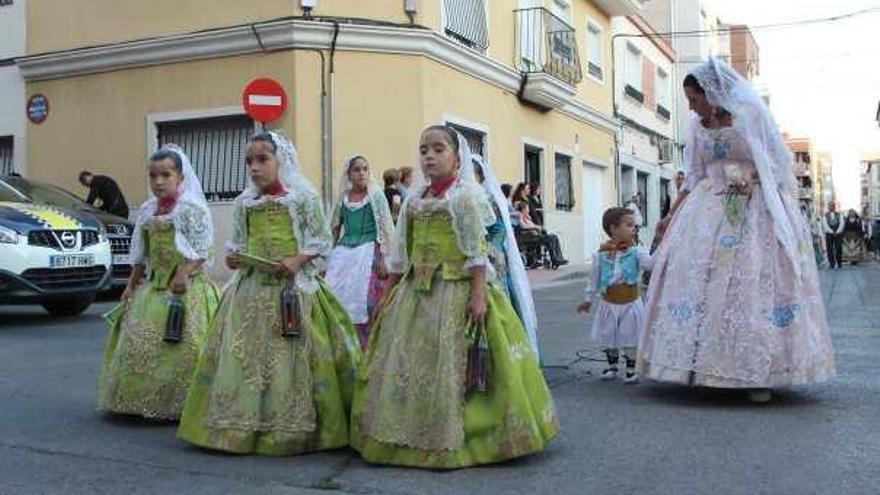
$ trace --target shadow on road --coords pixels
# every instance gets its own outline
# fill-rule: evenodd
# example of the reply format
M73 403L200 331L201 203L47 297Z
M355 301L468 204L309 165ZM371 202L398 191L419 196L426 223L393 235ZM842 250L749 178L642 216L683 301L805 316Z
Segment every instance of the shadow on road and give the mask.
M782 408L816 406L821 404L820 400L806 392L801 392L793 389L773 391L772 400L768 403L753 403L748 400L746 389L720 389L701 387L690 387L664 384L642 383L636 387L636 393L644 398L681 407L708 408L719 408L728 409L732 408L753 409L769 408L774 409Z

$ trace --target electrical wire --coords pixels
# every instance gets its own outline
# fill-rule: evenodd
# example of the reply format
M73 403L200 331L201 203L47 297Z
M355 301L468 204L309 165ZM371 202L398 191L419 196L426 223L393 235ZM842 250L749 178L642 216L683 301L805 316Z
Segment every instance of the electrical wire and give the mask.
M631 37L635 38L640 37L671 37L678 38L695 37L714 36L723 33L728 33L747 30L752 31L790 27L794 27L813 24L829 22L834 22L864 15L876 12L880 12L880 6L875 6L844 14L817 18L750 26L748 25L734 25L729 27L697 30L658 32L647 34L643 33L639 34L617 34L613 36L624 38Z

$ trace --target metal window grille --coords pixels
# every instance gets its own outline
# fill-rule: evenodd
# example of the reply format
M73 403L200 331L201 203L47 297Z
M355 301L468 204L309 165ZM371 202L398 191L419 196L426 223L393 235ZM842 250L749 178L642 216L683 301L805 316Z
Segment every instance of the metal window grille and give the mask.
M456 124L448 124L452 127L464 137L470 148L472 154L476 154L485 158L484 147L485 133Z
M556 210L571 211L574 206L574 200L571 170L571 157L560 154L556 154L555 159L555 184Z
M484 52L488 47L489 42L488 37L487 19L484 0L444 0L445 16L446 21L445 32L448 36L469 47Z
M13 142L14 144L13 136L0 136L0 176L8 175L14 172L13 155Z
M254 130L254 122L248 116L230 116L167 122L158 124L158 138L160 146L170 143L177 144L187 153L200 180L206 197L210 201L223 201L233 199L246 188L247 176L245 165L245 152L248 139Z

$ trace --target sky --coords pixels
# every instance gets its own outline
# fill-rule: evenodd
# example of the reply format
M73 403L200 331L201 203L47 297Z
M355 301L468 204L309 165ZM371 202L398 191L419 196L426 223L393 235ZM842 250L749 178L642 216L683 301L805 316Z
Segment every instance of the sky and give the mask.
M833 176L838 200L844 208L860 207L859 159L863 151L880 150L880 129L875 119L880 93L880 10L850 19L794 27L754 29L753 33L760 48L760 81L769 89L771 109L782 130L793 137L812 137L818 150L832 152ZM754 26L828 17L880 6L880 0L713 0L711 6L723 22Z

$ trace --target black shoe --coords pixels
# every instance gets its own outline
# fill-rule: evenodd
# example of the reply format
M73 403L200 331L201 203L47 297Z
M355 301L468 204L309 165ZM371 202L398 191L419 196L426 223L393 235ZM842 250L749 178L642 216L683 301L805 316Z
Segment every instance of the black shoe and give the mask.
M563 259L556 264L559 266L563 266L569 264L569 260Z

